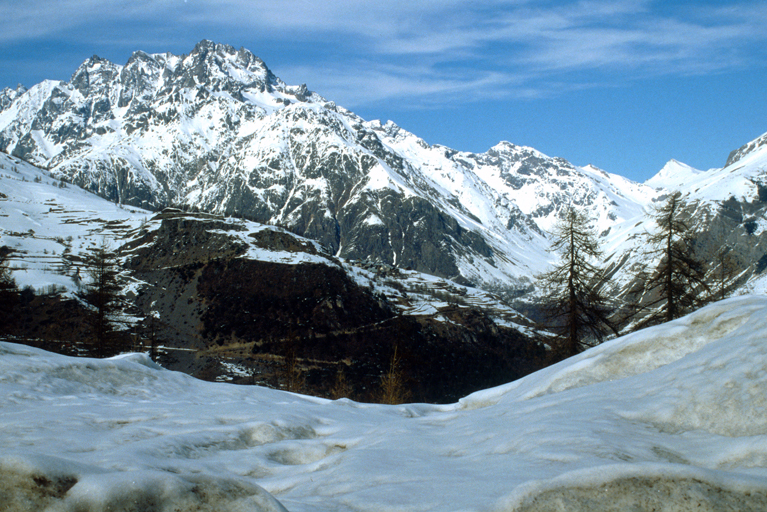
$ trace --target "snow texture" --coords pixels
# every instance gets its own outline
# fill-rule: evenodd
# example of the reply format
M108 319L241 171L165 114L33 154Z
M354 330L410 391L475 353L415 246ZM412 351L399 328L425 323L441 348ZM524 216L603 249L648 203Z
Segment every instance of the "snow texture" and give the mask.
M0 342L0 501L9 511L208 510L374 511L707 510L767 511L767 297L743 296L714 304L679 320L619 338L508 385L475 393L452 405L415 404L388 406L318 399L257 387L204 382L158 367L141 353L103 360L69 358L10 343Z

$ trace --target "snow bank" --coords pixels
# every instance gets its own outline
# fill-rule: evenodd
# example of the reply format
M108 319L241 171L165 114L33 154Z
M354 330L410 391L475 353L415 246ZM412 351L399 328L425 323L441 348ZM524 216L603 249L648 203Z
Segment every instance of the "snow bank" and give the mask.
M620 338L609 341L521 380L493 389L480 391L459 401L464 408L472 409L496 403L504 396L513 392L515 397L529 399L548 394L647 373L678 360L701 349L708 344L726 337L747 324L744 335L753 332L754 320L759 320L759 315L755 313L764 307L763 300L745 296L715 304L670 323L645 329ZM767 330L767 324L758 321L758 327Z
M512 495L500 501L495 511L524 512L555 511L582 512L625 511L684 512L755 511L767 510L767 494L762 479L726 479L715 473L665 465L639 465L628 468L624 465L604 467L575 472L548 482L532 482L523 486Z
M67 460L50 457L0 456L0 500L6 512L45 510L60 512L134 511L139 512L175 512L179 511L200 512L227 510L277 512L287 510L261 487L242 479L229 479L192 475L180 476L165 472L147 470L124 472L108 472L96 467L88 467Z

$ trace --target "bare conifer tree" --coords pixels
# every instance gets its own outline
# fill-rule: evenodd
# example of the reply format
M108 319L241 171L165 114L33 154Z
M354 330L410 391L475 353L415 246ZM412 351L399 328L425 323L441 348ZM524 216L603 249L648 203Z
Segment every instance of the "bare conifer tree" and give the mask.
M9 258L10 250L6 247L0 247L0 334L8 334L13 327L15 310L18 305L20 300L20 296L18 288L9 268Z
M352 384L347 379L343 367L339 367L336 376L334 384L330 391L330 397L336 400L342 398L352 398L354 391Z
M609 319L611 311L603 291L606 283L602 270L593 262L602 257L591 219L583 212L570 208L555 226L552 232L554 240L550 251L560 254L560 262L550 271L539 277L548 294L546 311L548 327L559 333L561 341L560 346L556 347L555 356L563 358L570 357L602 341L609 330L614 330Z
M290 332L286 344L286 348L283 366L281 370L281 379L284 385L284 389L290 392L298 393L303 392L306 385L306 379L302 370L298 356L296 346L297 334Z
M85 260L86 274L89 279L79 294L80 298L90 305L92 309L89 316L88 322L91 328L92 342L95 348L95 356L100 357L105 357L117 351L115 331L114 326L115 318L121 309L122 301L119 294L121 287L117 257L107 242L103 241L99 246L91 249Z
M708 287L705 281L704 265L694 255L694 233L683 218L683 212L688 206L679 191L670 196L664 204L656 208L651 216L659 229L646 237L650 248L647 253L648 258L661 259L656 268L642 279L644 288L645 301L643 307L655 311L648 319L650 324L659 321L669 321L682 316L701 304L700 298L704 292L708 292Z
M734 278L737 272L737 261L732 251L732 248L728 246L723 246L717 253L715 261L715 267L713 270L713 280L715 284L716 291L711 292L715 294L715 300L724 300L732 291L735 285Z
M402 367L402 362L398 354L397 346L395 344L387 372L381 376L379 398L380 403L393 405L403 403L410 399L411 394L405 384L405 374Z

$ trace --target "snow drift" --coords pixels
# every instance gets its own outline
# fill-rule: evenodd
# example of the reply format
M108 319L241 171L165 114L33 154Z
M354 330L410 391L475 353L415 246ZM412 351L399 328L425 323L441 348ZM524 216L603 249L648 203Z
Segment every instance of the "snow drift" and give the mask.
M9 343L0 343L0 500L11 510L281 510L418 511L481 510L513 511L552 510L767 510L767 297L747 296L719 302L679 320L619 338L509 385L478 392L449 407L420 404L385 406L322 400L267 389L202 382L155 366L146 356L134 354L106 360L72 359Z

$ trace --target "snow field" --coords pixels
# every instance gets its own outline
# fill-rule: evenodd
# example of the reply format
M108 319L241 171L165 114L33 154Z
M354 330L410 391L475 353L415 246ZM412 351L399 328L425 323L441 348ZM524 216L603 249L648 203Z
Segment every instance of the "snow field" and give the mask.
M52 285L72 291L77 288L71 276L76 271L72 268L66 276L62 271L64 252L83 256L89 247L94 246L103 239L109 242L138 227L150 217L153 213L137 208L122 208L74 185L58 188L57 181L49 174L31 165L4 154L0 153L0 192L8 197L0 202L0 246L7 245L21 254L10 256L14 279L20 288L30 286L39 291Z
M747 296L716 303L680 320L617 339L508 385L475 393L450 406L418 404L387 406L318 399L257 387L204 382L159 368L141 353L103 360L69 358L10 343L0 343L0 478L4 483L0 496L13 510L90 511L117 510L279 510L304 511L605 510L766 510L767 502L767 297Z

